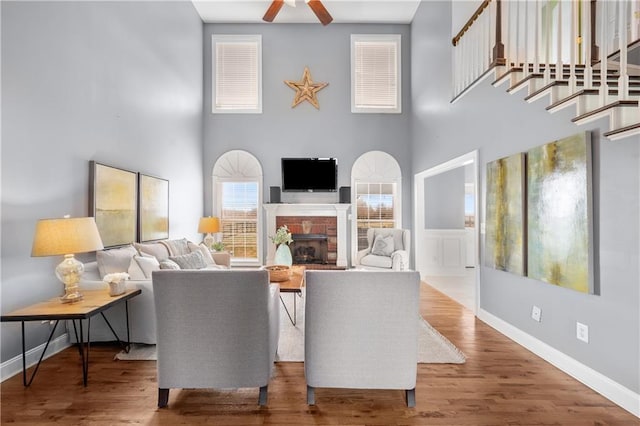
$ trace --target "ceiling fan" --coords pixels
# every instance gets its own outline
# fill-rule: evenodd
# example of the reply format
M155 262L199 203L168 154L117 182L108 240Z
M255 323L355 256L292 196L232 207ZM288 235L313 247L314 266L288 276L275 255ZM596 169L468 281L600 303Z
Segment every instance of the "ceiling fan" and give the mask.
M329 24L333 19L320 0L304 0L309 6L323 25ZM263 21L272 22L284 4L295 7L295 0L273 0L263 18Z

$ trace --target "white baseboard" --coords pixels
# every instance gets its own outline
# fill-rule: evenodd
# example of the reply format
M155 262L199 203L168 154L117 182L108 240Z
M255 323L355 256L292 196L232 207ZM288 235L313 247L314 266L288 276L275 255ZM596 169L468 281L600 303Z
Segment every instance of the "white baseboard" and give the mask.
M4 381L9 378L17 374L22 373L23 368L22 361L22 354L17 356L0 364L0 381ZM49 358L72 345L69 341L68 333L64 333L64 334L51 341L43 359ZM41 355L46 343L43 344L31 349L26 352L26 364L28 368L36 364Z
M576 360L488 312L481 309L478 313L478 318L493 328L574 378L636 416L640 418L640 395Z

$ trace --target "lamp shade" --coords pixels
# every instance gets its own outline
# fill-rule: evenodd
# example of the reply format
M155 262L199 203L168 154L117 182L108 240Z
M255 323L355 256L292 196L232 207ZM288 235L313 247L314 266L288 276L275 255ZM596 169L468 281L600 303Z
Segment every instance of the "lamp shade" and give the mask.
M31 255L34 257L64 255L89 252L104 249L94 217L82 217L79 218L42 219L37 222Z
M218 217L204 217L199 220L198 233L215 233L219 232L220 226Z

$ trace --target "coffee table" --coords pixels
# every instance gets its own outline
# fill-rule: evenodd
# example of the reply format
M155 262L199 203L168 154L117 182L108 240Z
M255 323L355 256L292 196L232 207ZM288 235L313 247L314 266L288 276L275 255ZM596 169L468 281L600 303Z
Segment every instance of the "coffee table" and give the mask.
M302 288L304 285L304 276L306 268L302 265L295 265L291 267L292 271L290 279L285 281L277 282L280 287L280 293L293 293L294 300L293 318L287 308L281 294L280 299L287 314L293 326L296 326L296 315L297 317L296 297L302 297Z

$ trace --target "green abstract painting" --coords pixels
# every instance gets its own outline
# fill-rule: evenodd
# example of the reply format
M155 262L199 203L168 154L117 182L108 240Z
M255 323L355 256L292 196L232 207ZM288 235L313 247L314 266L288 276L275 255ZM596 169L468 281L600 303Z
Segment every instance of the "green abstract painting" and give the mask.
M486 266L522 275L525 275L525 228L524 205L524 154L520 153L488 163L486 177L487 186L486 207L485 261Z
M527 156L527 175L528 199L527 204L528 226L528 277L585 293L593 293L592 205L591 194L591 148L590 133L585 132L529 150Z

